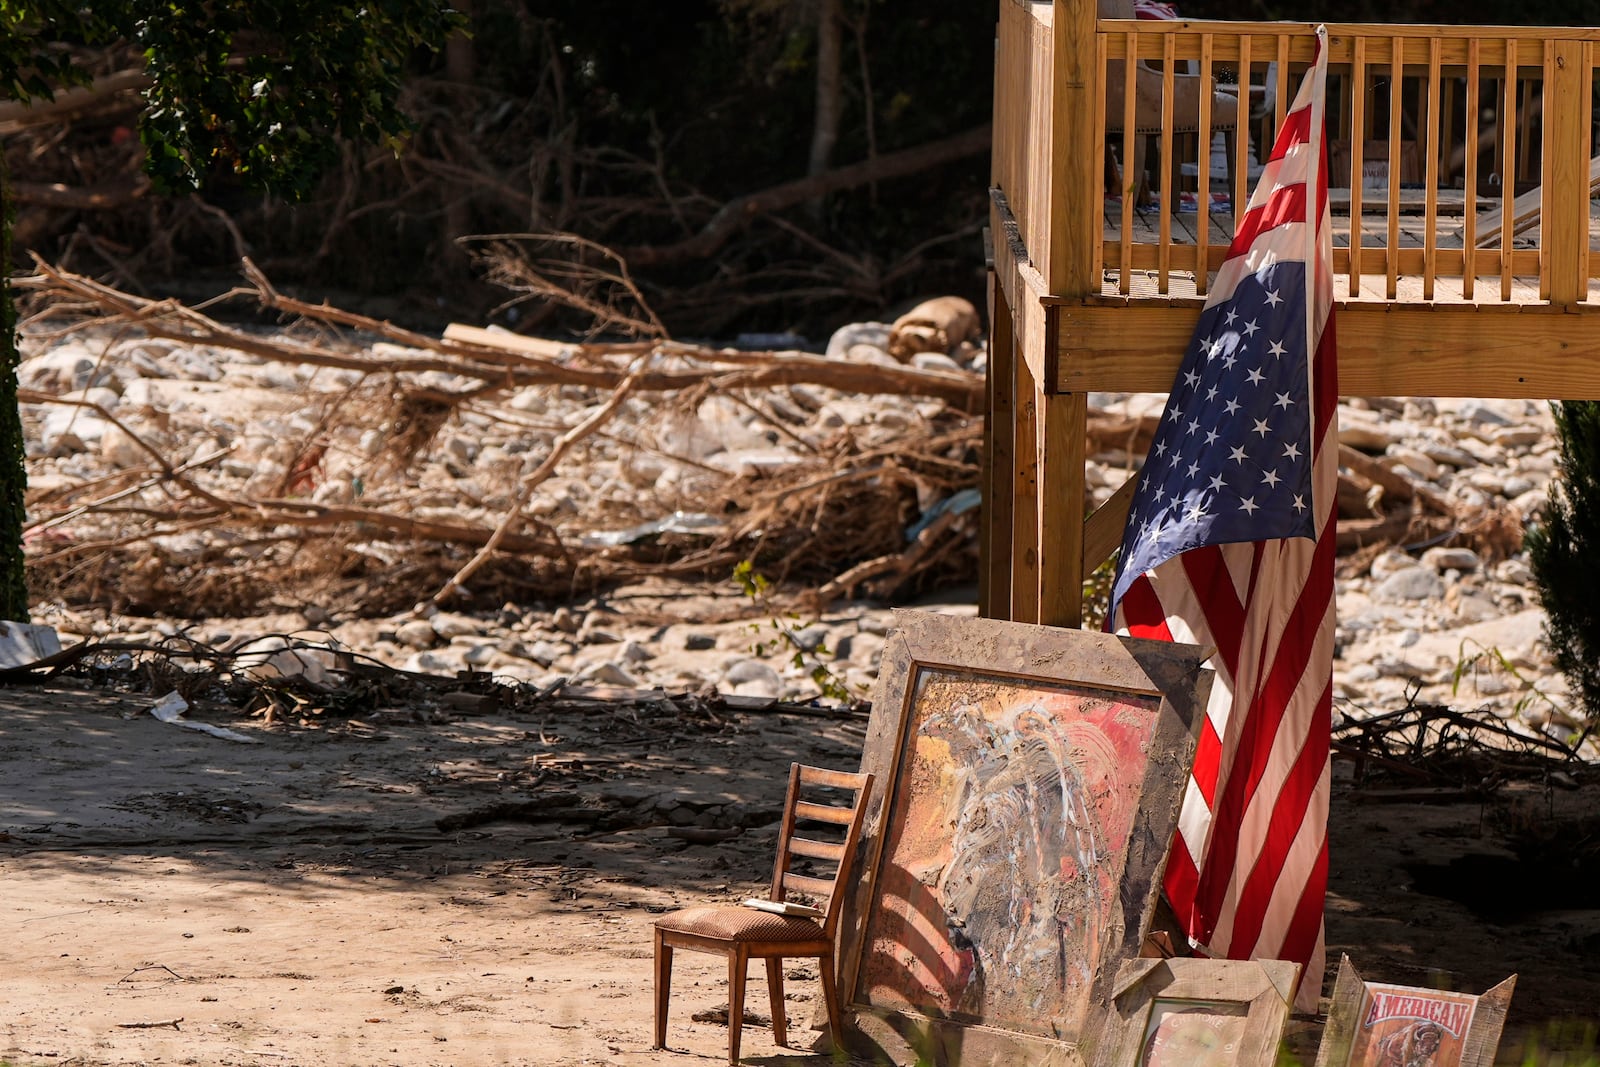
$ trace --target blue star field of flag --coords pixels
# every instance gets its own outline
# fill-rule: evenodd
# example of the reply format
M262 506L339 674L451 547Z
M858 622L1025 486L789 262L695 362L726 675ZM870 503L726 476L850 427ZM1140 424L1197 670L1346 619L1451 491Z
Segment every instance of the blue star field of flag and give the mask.
M1299 536L1314 537L1311 485L1311 404L1306 344L1305 265L1298 261L1280 261L1242 279L1231 297L1203 310L1140 477L1125 534L1114 595L1119 597L1139 574L1183 552L1201 546Z

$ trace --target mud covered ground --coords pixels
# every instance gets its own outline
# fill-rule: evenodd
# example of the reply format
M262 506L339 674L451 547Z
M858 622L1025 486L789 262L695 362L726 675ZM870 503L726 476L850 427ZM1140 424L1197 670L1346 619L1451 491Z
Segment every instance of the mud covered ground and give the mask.
M650 921L664 909L750 896L768 877L786 769L791 760L853 769L866 718L723 710L668 714L647 705L597 702L579 710L463 713L401 707L367 719L262 722L200 707L190 712L258 740L247 745L164 724L145 714L151 699L66 682L0 689L0 867L9 903L0 994L7 1006L0 1060L24 1065L683 1064L726 1062L725 967L720 957L678 954L668 1051L651 1051ZM1346 765L1336 763L1328 932L1332 959L1346 951L1370 979L1483 990L1513 972L1519 975L1500 1063L1588 1064L1600 1011L1600 899L1591 865L1551 844L1548 827L1569 826L1573 843L1594 832L1600 785L1577 778L1578 789L1512 783L1492 805L1439 793L1351 788ZM789 964L791 1040L809 1047L819 1036L805 1028L817 995L813 966ZM763 1027L746 1026L743 1054L757 1064L829 1064L821 1053L778 1050ZM1313 1059L1318 1027L1302 1020L1291 1041L1302 1063ZM760 968L752 968L748 1009L764 1014L767 996ZM682 827L739 832L717 843L691 843Z

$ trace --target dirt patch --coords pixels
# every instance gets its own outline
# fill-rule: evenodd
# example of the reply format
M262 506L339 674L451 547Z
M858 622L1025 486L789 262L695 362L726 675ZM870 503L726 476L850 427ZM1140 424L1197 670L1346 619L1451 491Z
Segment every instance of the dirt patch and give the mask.
M217 1064L236 1065L689 1063L726 1061L725 966L719 956L678 955L667 1052L651 1051L650 921L663 910L748 896L767 880L788 762L852 768L858 763L865 720L743 711L693 717L618 705L576 709L265 725L229 714L225 724L262 741L249 746L174 727L141 714L150 699L61 684L0 690L0 867L11 903L0 1056L16 1064ZM1543 812L1546 821L1595 809L1600 788L1510 790L1517 806L1360 799L1346 783L1334 792L1329 953L1349 952L1369 978L1483 990L1513 971L1520 975L1501 1063L1581 1063L1549 1050L1582 1048L1600 1004L1600 908L1553 891L1551 863L1519 884L1503 834L1513 813ZM810 1045L816 968L799 960L789 966L791 1041ZM830 1064L824 1054L778 1050L761 1028L745 1035L745 1055L762 1064ZM1473 878L1476 856L1500 857L1490 897L1516 907L1492 908L1454 889ZM696 844L679 836L689 829L735 831L717 843ZM1293 1042L1308 1063L1316 1027L1301 1027ZM764 979L753 969L750 1006L765 1007Z

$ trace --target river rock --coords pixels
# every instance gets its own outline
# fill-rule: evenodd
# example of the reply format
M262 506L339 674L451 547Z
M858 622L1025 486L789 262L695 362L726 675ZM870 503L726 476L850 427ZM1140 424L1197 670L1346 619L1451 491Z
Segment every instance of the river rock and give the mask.
M1440 597L1444 592L1444 585L1436 573L1419 565L1399 570L1382 580L1374 590L1374 597L1381 601L1414 601Z
M1448 570L1454 570L1466 572L1475 571L1480 567L1480 561L1478 555L1470 549L1462 547L1435 547L1425 551L1421 558L1421 564L1441 573Z

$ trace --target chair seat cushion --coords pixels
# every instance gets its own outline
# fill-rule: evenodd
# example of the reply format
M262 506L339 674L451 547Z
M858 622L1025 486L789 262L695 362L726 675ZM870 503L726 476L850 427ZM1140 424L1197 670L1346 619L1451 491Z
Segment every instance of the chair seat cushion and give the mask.
M808 917L783 915L737 905L694 907L667 914L656 920L654 925L663 930L733 941L811 941L823 937L822 925Z

